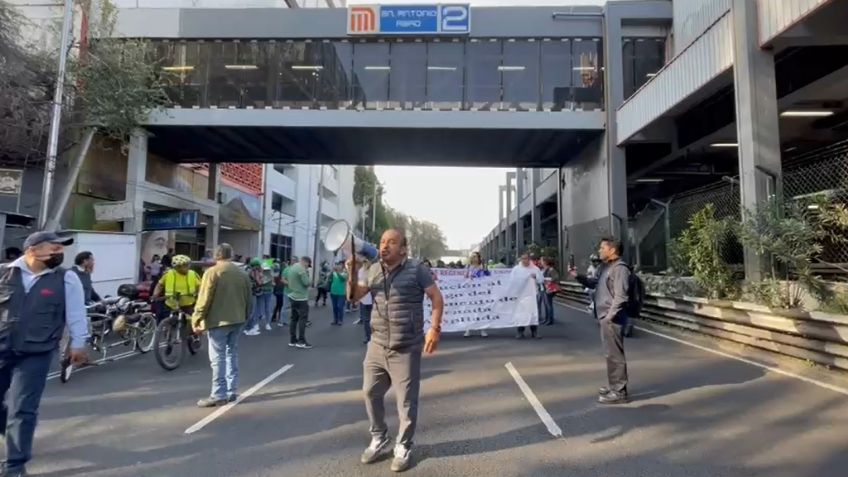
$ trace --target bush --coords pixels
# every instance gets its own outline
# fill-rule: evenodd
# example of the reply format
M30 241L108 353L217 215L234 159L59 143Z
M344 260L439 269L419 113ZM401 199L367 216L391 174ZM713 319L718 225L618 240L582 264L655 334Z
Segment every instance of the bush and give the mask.
M679 256L677 260L688 267L697 283L707 294L709 298L723 298L733 293L735 287L731 271L721 256L721 250L731 237L732 227L729 221L716 218L714 204L708 204L690 218L688 227L677 242L676 252Z

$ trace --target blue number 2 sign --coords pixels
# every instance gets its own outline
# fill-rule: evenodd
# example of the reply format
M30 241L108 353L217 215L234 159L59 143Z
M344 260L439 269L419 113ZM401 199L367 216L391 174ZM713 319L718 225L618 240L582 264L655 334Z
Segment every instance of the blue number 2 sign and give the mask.
M469 5L440 5L440 14L441 22L440 29L442 33L470 33L470 9Z

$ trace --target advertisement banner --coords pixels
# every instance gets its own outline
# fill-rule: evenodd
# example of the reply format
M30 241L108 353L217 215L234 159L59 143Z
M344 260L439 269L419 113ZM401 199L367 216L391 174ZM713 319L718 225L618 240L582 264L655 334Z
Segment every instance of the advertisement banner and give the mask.
M488 271L488 275L467 278L465 269L433 269L434 276L443 296L445 304L442 326L442 332L458 332L468 330L511 328L538 324L539 318L536 297L536 284L531 280L523 280L519 283L513 283L510 279L511 269L493 269ZM430 327L431 304L429 299L425 299L425 330Z

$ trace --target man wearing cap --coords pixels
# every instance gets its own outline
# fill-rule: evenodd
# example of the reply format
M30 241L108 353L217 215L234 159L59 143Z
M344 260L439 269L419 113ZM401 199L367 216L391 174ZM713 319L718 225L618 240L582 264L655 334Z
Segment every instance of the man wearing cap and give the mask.
M77 365L88 361L84 348L88 334L83 287L77 274L61 269L64 258L64 247L74 241L51 232L38 232L29 236L24 243L24 256L0 268L0 397L3 403L0 407L0 431L5 437L6 459L3 463L2 476L25 476L25 464L30 460L38 411L48 372L66 323L70 334L70 360Z

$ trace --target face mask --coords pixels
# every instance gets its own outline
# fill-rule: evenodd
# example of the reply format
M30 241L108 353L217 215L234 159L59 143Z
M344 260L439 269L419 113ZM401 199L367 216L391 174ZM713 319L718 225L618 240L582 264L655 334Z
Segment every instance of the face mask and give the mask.
M57 267L61 266L64 260L64 253L56 253L51 255L47 260L43 262L45 266L51 269L57 268Z

